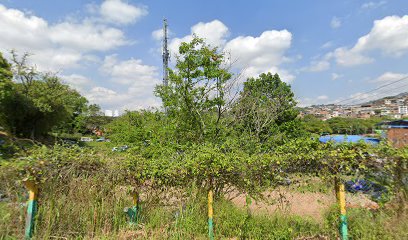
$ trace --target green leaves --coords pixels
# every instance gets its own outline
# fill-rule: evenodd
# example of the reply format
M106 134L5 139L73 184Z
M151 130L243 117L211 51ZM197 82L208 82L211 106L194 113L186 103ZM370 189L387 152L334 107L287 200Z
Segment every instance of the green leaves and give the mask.
M234 108L234 117L236 118L238 127L240 127L242 132L245 132L256 138L261 142L267 141L273 134L275 129L279 127L281 124L291 122L297 117L298 113L295 109L296 103L293 92L291 90L290 86L281 80L278 74L273 75L270 73L261 73L258 78L250 78L244 83L244 87Z
M168 86L161 85L157 86L155 92L157 96L161 98L169 118L176 122L177 134L180 141L195 142L213 141L220 129L220 120L223 116L223 110L225 103L225 85L231 78L232 74L227 71L223 66L225 59L223 53L218 53L217 48L213 48L208 45L201 39L195 36L191 42L181 44L175 70L169 70L169 77Z

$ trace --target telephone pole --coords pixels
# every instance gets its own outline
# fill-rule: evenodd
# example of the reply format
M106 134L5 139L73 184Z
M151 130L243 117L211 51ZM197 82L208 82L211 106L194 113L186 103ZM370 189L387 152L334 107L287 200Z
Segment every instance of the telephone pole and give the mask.
M168 27L167 23L167 19L164 18L163 21L163 47L162 51L163 65L163 82L164 86L167 86L168 84L168 71L169 55L168 46L167 27Z

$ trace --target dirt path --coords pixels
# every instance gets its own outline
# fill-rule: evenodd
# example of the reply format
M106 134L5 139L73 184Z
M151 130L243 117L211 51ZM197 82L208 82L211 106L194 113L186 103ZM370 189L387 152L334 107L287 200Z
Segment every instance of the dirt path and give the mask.
M255 214L266 213L268 214L281 213L306 217L310 217L320 222L324 219L324 214L332 205L336 204L336 200L334 194L327 194L316 192L317 193L309 192L300 192L284 190L277 191L265 192L264 195L268 202L259 202L253 201L250 207L251 211ZM359 208L359 207L375 209L379 206L374 202L370 200L364 195L347 194L346 193L347 207ZM237 196L232 194L228 196L234 204L240 207L245 207L246 199L245 195L242 194Z

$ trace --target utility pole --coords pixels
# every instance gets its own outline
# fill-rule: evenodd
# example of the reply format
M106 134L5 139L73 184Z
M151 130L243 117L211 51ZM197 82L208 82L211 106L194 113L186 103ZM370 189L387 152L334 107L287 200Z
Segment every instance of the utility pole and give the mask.
M163 47L162 51L163 65L163 82L164 86L167 86L168 84L168 69L169 57L168 44L167 27L168 27L167 23L167 19L164 18L163 21Z

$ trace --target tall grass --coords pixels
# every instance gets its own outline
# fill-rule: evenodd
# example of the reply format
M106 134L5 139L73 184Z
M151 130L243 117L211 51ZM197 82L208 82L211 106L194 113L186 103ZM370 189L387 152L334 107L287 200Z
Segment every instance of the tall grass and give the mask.
M119 166L123 158L105 159L112 155L100 155L77 149L50 152L44 149L37 155L38 159L49 159L57 167L50 167L43 172L38 204L39 208L36 220L34 239L207 239L207 206L205 194L188 189L164 188L158 189L140 185L138 189L142 194L142 214L138 226L129 224L123 209L132 205L132 200L129 190L132 186ZM222 197L215 200L214 207L215 236L219 239L336 239L338 235L338 209L334 207L327 213L323 222L318 222L314 219L277 213L270 215L248 215L245 209L241 209ZM20 163L16 162L11 165L0 166L0 192L8 196L8 201L0 202L0 239L23 239L27 193L18 180L22 177ZM348 210L350 239L407 239L408 218L396 218L394 212L384 210L372 211L361 209ZM34 164L33 170L43 171ZM173 191L176 197L169 197Z

